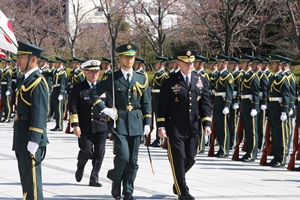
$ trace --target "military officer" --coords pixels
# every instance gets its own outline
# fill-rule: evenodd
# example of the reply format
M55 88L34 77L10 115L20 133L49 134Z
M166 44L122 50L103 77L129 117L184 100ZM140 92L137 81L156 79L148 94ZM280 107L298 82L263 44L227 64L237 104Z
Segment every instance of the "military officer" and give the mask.
M229 123L230 143L230 149L233 147L234 143L234 139L236 138L237 128L238 110L240 106L240 102L241 82L243 74L243 73L240 72L239 67L240 62L239 58L234 57L230 57L229 66L229 70L230 70L234 80L233 82L234 82L233 96L232 105L230 108L229 118L228 125Z
M56 66L56 68L53 80L53 90L52 95L53 101L54 113L56 122L56 126L50 131L62 131L63 129L64 108L64 102L66 90L67 80L67 73L64 68L64 66L66 62L67 61L59 57L56 57L55 68Z
M244 71L244 75L242 80L241 93L241 105L242 109L241 113L243 120L243 128L245 132L246 148L246 154L240 159L244 162L254 162L257 157L257 137L258 139L257 130L257 115L260 111L259 106L259 78L257 74L252 70L252 64L255 57L248 55L242 55L240 57L241 67Z
M9 123L10 121L11 114L10 99L12 92L12 72L10 67L9 64L12 61L9 59L4 58L1 62L2 64L2 69L3 69L1 81L1 90L2 108L2 112L3 120L2 118L1 122Z
M166 79L162 84L158 108L157 126L159 130L159 136L162 138L167 138L168 146L168 155L174 180L173 192L178 195L178 199L183 200L193 200L195 199L190 193L186 182L185 175L194 164L199 142L200 130L203 127L198 123L202 122L205 134L209 135L211 131L211 107L206 80L200 75L192 71L196 52L192 50L187 50L185 51L180 51L177 55L180 71Z
M213 112L215 123L216 136L219 144L219 149L215 156L221 158L228 157L229 153L230 139L228 122L229 116L229 110L232 105L234 83L233 82L233 78L232 74L228 71L227 67L230 57L223 55L219 55L215 58L217 59L219 75L216 82L215 87L214 109Z
M38 66L38 59L44 50L36 46L19 41L18 42L18 58L17 62L20 69L25 73L18 88L16 95L16 110L14 126L13 148L18 162L18 166L23 192L23 199L30 200L35 199L42 200L43 198L42 178L41 169L41 163L45 155L45 151L48 140L46 130L46 125L48 105L48 86L46 80L40 72Z
M101 79L104 79L102 78L109 76L107 75L112 74L111 64L111 60L110 58L102 57L101 62L102 71L103 69L104 71L103 75Z
M74 86L70 94L70 101L69 106L71 126L74 128L73 132L78 138L78 142L80 150L78 154L77 161L77 170L75 176L77 182L80 182L83 176L85 166L88 160L92 158L92 163L93 167L91 172L89 184L90 186L101 187L102 185L98 180L99 173L103 160L105 152L105 147L107 127L107 122L105 113L98 114L99 112L94 108L92 103L88 95L90 89L92 84L96 84L99 76L100 66L101 62L98 60L90 60L83 63L81 67L84 71L85 76L86 80L79 83ZM106 102L106 96L101 94L100 99L104 102Z
M274 157L271 162L266 164L274 167L281 167L285 165L285 158L287 151L287 134L286 130L288 114L289 110L290 98L290 92L288 76L282 74L283 63L287 61L287 59L279 55L272 55L268 57L270 57L271 63L271 70L276 74L270 79L269 92L269 102L267 110L268 114L268 117L270 121L270 128L272 136L272 153Z
M12 70L11 68L12 74L12 88L11 105L11 113L15 113L15 98L17 85L17 81L20 76L22 76L22 74L18 66L17 65L17 61L16 59L12 59L11 65L12 63Z
M133 69L137 72L143 73L145 72L144 68L145 60L143 58L137 57L136 58L135 63L133 67Z
M120 199L121 195L121 184L123 184L123 188L124 200L131 200L136 199L132 196L134 189L134 182L138 168L138 154L141 137L141 134L147 135L150 131L151 117L151 102L150 91L148 87L148 82L144 74L136 73L132 68L135 59L137 46L132 44L125 44L120 46L115 50L122 65L120 69L97 84L95 88L90 90L90 97L95 107L100 111L110 116L113 127L112 132L114 144L113 150L115 155L114 162L114 168L108 171L107 177L112 181L112 196L116 199ZM110 109L105 106L103 102L99 99L99 95L104 93L107 90L111 97L114 89L115 93L115 108ZM116 109L117 109L118 118L116 118Z
M259 152L260 152L262 145L264 133L266 118L265 120L266 114L268 93L268 89L269 81L267 75L263 72L262 67L264 59L256 57L253 61L252 67L255 73L257 73L259 80L259 90L260 102L259 107L260 105L260 111L258 114L258 148Z

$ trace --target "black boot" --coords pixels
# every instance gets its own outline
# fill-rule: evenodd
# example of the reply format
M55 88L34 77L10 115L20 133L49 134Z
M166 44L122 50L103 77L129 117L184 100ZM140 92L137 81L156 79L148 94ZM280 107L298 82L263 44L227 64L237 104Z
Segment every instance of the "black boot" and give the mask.
M77 169L75 175L76 181L79 182L81 181L83 176L84 170L84 168L88 160L88 156L81 150L80 150L77 158L78 162L77 163Z
M89 186L100 187L103 185L100 183L99 184L98 177L101 166L101 162L99 160L95 160L95 162L93 159L93 167L90 178Z

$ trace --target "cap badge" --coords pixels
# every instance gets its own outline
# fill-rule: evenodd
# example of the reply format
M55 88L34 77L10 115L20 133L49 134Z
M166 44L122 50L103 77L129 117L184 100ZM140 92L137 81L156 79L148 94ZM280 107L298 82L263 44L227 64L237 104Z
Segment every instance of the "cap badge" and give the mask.
M187 51L186 56L189 56L187 57L191 56L191 51Z
M128 50L131 49L131 45L127 45L127 48Z
M97 66L97 62L95 61L94 61L90 64L93 66Z

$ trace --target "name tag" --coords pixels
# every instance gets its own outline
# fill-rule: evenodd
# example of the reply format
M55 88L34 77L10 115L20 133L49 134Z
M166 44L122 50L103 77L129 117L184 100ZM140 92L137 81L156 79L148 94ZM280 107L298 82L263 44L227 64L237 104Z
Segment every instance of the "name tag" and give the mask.
M173 87L170 88L174 91L172 92L175 93L180 92L181 88L180 86L176 85Z
M84 100L89 100L91 98L88 97L84 97Z

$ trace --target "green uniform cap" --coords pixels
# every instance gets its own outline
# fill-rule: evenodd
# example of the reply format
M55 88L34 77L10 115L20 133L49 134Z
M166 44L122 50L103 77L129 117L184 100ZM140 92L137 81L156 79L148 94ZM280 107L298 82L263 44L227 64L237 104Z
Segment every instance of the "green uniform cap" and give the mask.
M240 59L235 57L230 57L229 63L230 62L238 63L239 64L240 63Z
M136 56L135 63L145 63L145 60L143 58L137 57Z
M280 55L273 55L273 54L269 56L270 62L281 62L290 63L291 62L291 58L284 57Z
M34 55L40 57L42 52L43 52L45 51L41 48L37 46L30 44L19 41L18 42L18 47L19 45L18 51L16 55L18 56L25 55Z
M207 58L203 56L199 55L196 55L195 58L195 62L207 62Z
M154 63L163 62L167 61L169 59L166 57L160 56L156 56L154 60Z
M128 56L136 56L136 54L137 46L133 44L126 44L122 45L116 48L115 52L119 55Z
M111 59L110 58L102 57L101 59L101 63L111 63Z
M249 55L243 54L241 56L240 54L239 60L240 58L240 62L253 62L254 59L255 61L255 57Z
M60 57L55 57L55 61L58 62L66 63L66 60Z

